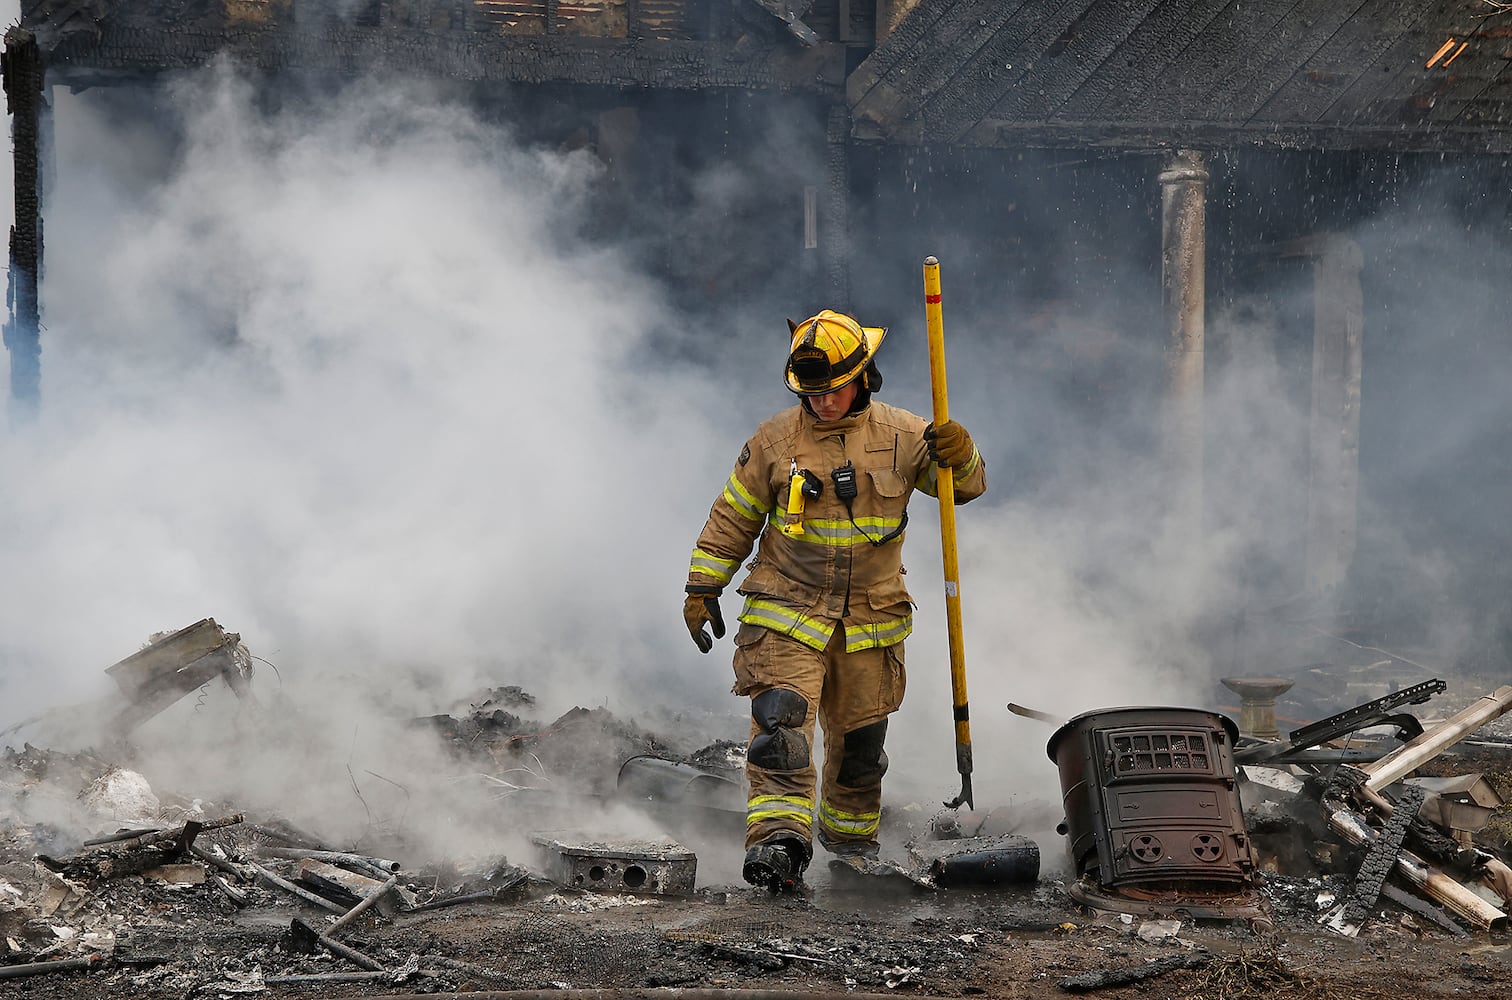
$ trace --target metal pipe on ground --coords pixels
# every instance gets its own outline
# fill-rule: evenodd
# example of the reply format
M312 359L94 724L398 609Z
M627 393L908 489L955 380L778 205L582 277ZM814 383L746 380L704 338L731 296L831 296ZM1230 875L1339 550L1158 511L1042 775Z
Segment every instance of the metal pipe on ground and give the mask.
M373 996L368 1000L897 1000L897 995L890 992L851 992L846 989L722 989L713 986L627 986L622 989L483 989L473 992L392 992Z
M255 863L250 863L258 875L273 886L280 888L308 902L341 915L346 915L347 908L301 888L293 883Z
M296 937L296 944L301 935L308 941L317 942L333 954L367 970L379 972L387 971L381 963L366 954L334 940L305 921L295 916L291 921L291 931Z
M395 888L400 875L396 874L391 876L381 885L374 888L366 896L326 929L326 935L333 937L340 930L349 925L369 909L373 907L382 897Z
M278 976L266 976L263 981L266 985L277 985L311 983L338 983L370 981L391 978L396 973L384 971L361 971ZM436 978L438 973L420 970L411 974L421 978Z
M0 966L0 979L20 978L51 973L88 969L99 961L98 957L36 962L18 965Z
M397 861L346 852L306 849L295 847L281 848L277 847L261 846L257 851L262 856L295 860L307 858L324 861L334 864L348 863L383 871L384 877L401 870L401 864Z
M115 833L83 841L81 846L90 847L118 843L123 841L136 839L146 836L163 832L162 828L142 828L138 829L121 830Z

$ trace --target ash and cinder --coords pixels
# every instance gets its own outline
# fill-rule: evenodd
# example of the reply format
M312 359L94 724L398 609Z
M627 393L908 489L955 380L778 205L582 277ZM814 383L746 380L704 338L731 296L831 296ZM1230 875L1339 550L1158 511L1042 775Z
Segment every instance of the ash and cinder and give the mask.
M1122 824L1144 840L1181 829L1240 846L1243 863L1204 887L1200 855L1183 859L1171 879L1121 877L1148 859L1114 854L1119 878L1102 878L1079 813L1067 847L1035 825L1060 806L1052 794L968 812L892 797L884 807L882 837L890 870L859 876L846 866L815 866L805 895L779 897L741 883L736 869L744 825L740 716L661 710L636 718L582 705L551 717L525 685L500 684L426 714L387 717L381 737L290 755L294 735L331 724L335 705L298 705L252 680L240 697L200 701L194 688L142 723L128 710L101 719L93 749L64 753L27 744L0 754L0 920L8 970L28 996L182 996L185 991L285 992L315 982L335 991L393 989L693 988L1050 996L1136 984L1157 976L1182 996L1230 996L1236 982L1268 984L1275 996L1374 996L1383 958L1396 990L1416 984L1470 988L1505 974L1505 922L1481 928L1393 882L1346 935L1318 923L1358 893L1368 851L1329 827L1332 811L1375 808L1325 770L1296 770L1281 759L1313 747L1241 736L1219 715L1187 709L1127 709L1092 714L1049 740L1071 802L1101 791L1149 806L1186 797L1192 816ZM1424 809L1398 842L1467 884L1512 890L1489 861L1507 858L1508 834L1493 807L1450 821L1450 805L1512 794L1505 780L1512 742L1480 731L1424 761L1421 771L1445 774L1443 810ZM1354 711L1353 761L1387 761L1404 746ZM1242 824L1215 828L1192 781L1200 770L1245 810ZM1129 750L1092 781L1065 762L1104 736ZM242 784L240 770L279 767L286 780L260 789ZM1489 779L1480 799L1455 794L1472 768ZM1419 709L1428 736L1450 727L1454 717ZM381 772L377 747L413 770ZM191 769L172 757L189 743L199 762ZM1245 907L1234 908L1236 877L1247 881ZM1270 763L1232 767L1232 754ZM1360 824L1391 834L1380 816ZM1185 741L1167 761L1173 733ZM1407 802L1399 785L1385 799Z

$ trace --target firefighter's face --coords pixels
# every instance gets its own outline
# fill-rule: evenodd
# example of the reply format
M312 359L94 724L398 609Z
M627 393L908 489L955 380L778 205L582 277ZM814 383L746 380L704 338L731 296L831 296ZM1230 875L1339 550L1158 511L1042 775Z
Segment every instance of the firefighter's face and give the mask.
M809 397L810 406L820 421L838 420L848 413L859 391L859 381L853 381L832 392L822 395Z

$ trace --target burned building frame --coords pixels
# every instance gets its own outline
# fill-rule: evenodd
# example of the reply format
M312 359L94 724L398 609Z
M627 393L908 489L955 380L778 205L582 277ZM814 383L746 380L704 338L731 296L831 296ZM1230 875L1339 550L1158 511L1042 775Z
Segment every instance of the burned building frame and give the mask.
M784 148L746 149L750 156L797 157L802 165L753 197L749 226L766 230L760 251L690 272L705 255L664 238L663 265L704 298L689 307L713 309L779 280L805 305L902 310L895 274L932 251L950 264L955 230L974 229L956 279L962 309L989 308L987 286L1006 283L1055 307L1069 298L1055 267L1101 266L1156 287L1146 334L1161 361L1150 385L1164 401L1159 447L1178 521L1200 522L1203 505L1205 327L1216 303L1240 300L1255 268L1289 260L1310 273L1307 475L1305 506L1295 518L1302 588L1313 592L1339 585L1355 560L1362 408L1361 361L1370 304L1360 247L1341 233L1401 190L1402 178L1450 161L1473 181L1464 223L1505 244L1508 220L1506 164L1512 137L1512 12L1483 0L1428 5L1397 0L1272 5L1154 0L1125 4L934 0L23 0L21 20L6 33L4 81L14 138L15 207L6 328L12 407L23 413L38 406L41 391L43 234L50 106L53 89L136 88L227 55L270 87L287 78L344 80L371 73L447 81L484 105L511 94L544 141L591 144L621 175L625 226L635 225L633 202L671 183L635 166L651 146L687 156L676 130L721 123L728 147L772 141L754 123L781 119ZM1037 259L1038 225L1023 192L1069 163L1079 174L1063 199L1083 204L1069 262ZM899 247L886 236L906 222L922 242ZM1259 196L1275 205L1263 225L1243 205ZM976 186L984 175L1003 181L1005 194L989 198ZM1308 179L1337 196L1314 200ZM1115 216L1133 230L1098 228Z

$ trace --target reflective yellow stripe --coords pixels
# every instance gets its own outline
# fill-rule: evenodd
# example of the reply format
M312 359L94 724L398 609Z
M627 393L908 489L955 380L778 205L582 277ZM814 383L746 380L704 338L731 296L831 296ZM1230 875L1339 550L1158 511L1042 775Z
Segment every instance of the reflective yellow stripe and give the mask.
M689 570L690 574L697 573L712 577L722 585L727 584L731 579L738 564L738 560L730 559L723 559L701 549L695 548L693 552Z
M824 651L834 630L833 625L823 620L804 615L774 602L752 597L747 597L742 611L738 617L738 621L762 626L791 637L815 650Z
M807 826L812 825L813 800L807 797L795 796L777 796L768 795L751 797L748 802L747 826L771 819L786 819L793 820Z
M915 482L915 488L932 495L937 495L938 472L939 466L932 462L927 464L925 469ZM981 463L980 451L974 447L973 455L966 465L957 470L955 474L957 481L973 474Z
M900 642L912 632L912 615L910 613L901 617L873 624L848 625L845 629L845 646L847 653L865 649L886 647Z
M868 836L877 832L880 824L880 812L873 812L853 814L834 809L828 802L821 802L819 812L820 823L823 827L834 832L850 836Z
M763 504L740 483L737 476L732 473L722 494L727 503L741 516L749 520L760 521L765 517L769 508Z
M899 527L903 519L874 516L855 518L854 524L848 519L807 519L803 520L804 534L797 536L785 536L796 542L803 542L834 547L846 547L871 543L866 534L878 539ZM772 518L781 524L786 521L787 511L780 503ZM897 540L901 542L901 534Z

